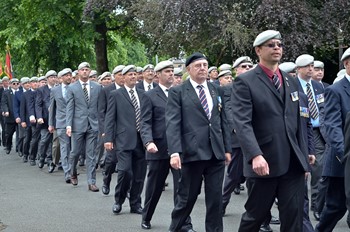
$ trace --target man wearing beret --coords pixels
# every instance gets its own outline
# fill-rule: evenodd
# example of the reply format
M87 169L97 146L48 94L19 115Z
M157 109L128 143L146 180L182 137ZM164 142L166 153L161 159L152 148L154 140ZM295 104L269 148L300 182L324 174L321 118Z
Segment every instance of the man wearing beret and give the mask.
M205 227L207 231L223 231L222 215L218 212L222 212L222 183L224 175L225 163L229 161L231 156L230 137L224 111L224 104L222 100L222 93L217 86L207 81L208 71L208 63L207 59L203 54L196 52L187 58L186 65L190 78L181 85L171 88L169 92L168 101L166 109L166 132L168 144L168 151L170 155L170 164L175 169L181 169L182 178L180 178L178 191L176 199L176 204L172 212L172 219L169 231L179 231L190 214L201 190L202 181L204 180L205 187L206 209Z
M218 85L219 85L218 76L218 71L216 66L213 66L209 68L208 71L209 77L209 81Z
M228 70L226 70L221 72L220 72L217 78L218 78L219 83L221 87L224 86L225 86L232 83L232 72Z
M29 78L27 77L22 77L20 81L21 85L15 93L13 101L13 108L15 120L17 125L16 132L16 150L21 158L23 155L23 142L25 133L25 129L21 127L20 110L20 103L22 98L23 92L24 92L29 89L30 84L29 83Z
M279 70L278 64L282 56L283 46L280 33L274 30L269 30L261 33L257 36L253 44L255 51L259 58L259 63L257 67L237 77L232 88L232 99L233 125L243 152L244 164L244 174L247 179L248 197L245 207L246 211L242 215L239 232L257 232L268 214L275 199L277 197L280 211L281 231L302 231L305 175L309 168L306 143L303 138L301 128L298 95L298 84L295 79L291 79L285 72Z
M327 83L322 81L324 76L324 63L321 61L315 60L314 63L314 69L312 77L312 79L320 83L324 89L330 85Z
M296 74L296 67L297 67L295 63L293 62L284 62L279 65L279 69L289 74L290 76L294 77L298 76Z
M74 187L78 184L77 171L77 165L79 157L84 151L86 155L86 167L88 190L94 192L98 192L99 189L96 185L96 155L94 152L96 147L98 131L98 96L102 88L98 83L89 80L90 64L86 62L83 62L78 66L79 80L70 85L67 89L66 129L66 133L71 139L72 146L69 160L71 167L71 182Z
M143 67L143 80L136 84L136 88L139 88L145 91L147 91L156 87L158 84L154 82L155 73L154 72L154 66L151 64L147 64L147 65Z
M105 118L104 141L104 147L109 151L116 150L118 161L118 178L114 196L115 202L112 208L113 214L118 214L122 211L122 206L126 198L128 190L130 189L130 195L129 199L130 209L130 213L142 214L141 198L147 166L144 147L140 135L141 114L140 110L143 96L145 92L141 89L136 88L137 77L135 65L127 65L122 71L125 81L124 87L114 90L110 94Z
M2 140L2 144L5 148L5 125L4 118L2 114L3 111L2 111L1 107L2 97L5 90L9 89L9 78L6 76L2 78L2 83L3 87L1 88L0 89L0 122L2 130L1 134L0 145Z
M251 58L248 56L241 56L243 57L239 57L233 64L232 68L235 69L236 75L237 76L243 73L248 71L253 68L253 64Z
M326 194L325 205L322 211L319 224L316 227L316 231L320 232L333 230L337 223L344 215L349 208L349 198L350 192L348 176L349 176L349 153L344 153L344 126L346 123L346 117L350 109L350 47L344 53L341 59L346 70L345 77L332 85L328 86L325 90L324 121L324 127L326 143L326 148L325 150L322 176L327 177L328 186L326 190Z

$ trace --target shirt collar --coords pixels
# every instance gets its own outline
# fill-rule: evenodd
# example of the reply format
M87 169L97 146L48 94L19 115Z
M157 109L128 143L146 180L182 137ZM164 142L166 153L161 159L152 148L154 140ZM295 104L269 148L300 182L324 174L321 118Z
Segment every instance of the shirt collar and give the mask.
M199 84L193 80L191 79L193 78L189 78L190 82L194 89L197 89L198 84L199 85L201 85L205 88L203 89L208 89L207 81L205 81L201 84Z
M83 86L84 83L86 83L86 86L89 86L90 84L90 80L86 81L88 82L83 82L79 79L80 84Z
M350 82L350 75L346 73L345 74L345 79L346 77L349 82Z
M125 85L124 87L125 87L128 93L130 93L131 88L129 88L129 87ZM135 92L136 92L136 90L135 86L131 89Z

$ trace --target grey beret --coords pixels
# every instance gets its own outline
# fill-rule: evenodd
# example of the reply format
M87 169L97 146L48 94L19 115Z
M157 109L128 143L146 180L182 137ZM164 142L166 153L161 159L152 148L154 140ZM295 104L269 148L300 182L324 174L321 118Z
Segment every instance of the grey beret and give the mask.
M99 80L102 80L107 77L111 77L113 75L109 72L104 72L99 78Z
M112 72L113 75L117 73L122 71L123 69L124 67L125 69L125 65L119 65L115 67Z
M70 68L66 68L62 70L58 73L58 77L61 77L69 73L72 73L72 70Z
M279 69L287 73L289 73L295 71L296 67L297 67L295 63L293 62L283 62L285 63L281 63L279 66Z
M18 82L20 81L16 78L12 78L10 81L10 83Z
M279 31L271 30L266 30L258 35L255 40L253 44L253 47L256 47L261 45L267 41L271 39L277 39L281 40L282 39L281 35Z
M2 84L2 80L0 78L0 84Z
M138 66L137 69L137 71L138 73L143 72L143 68Z
M124 75L129 72L136 72L136 66L132 65L127 65L124 69L123 67L122 74Z
M174 68L174 66L173 62L172 62L168 60L164 61L162 61L157 64L154 69L155 72L157 72L162 70L166 68Z
M350 57L350 48L348 48L343 54L341 58L341 61L343 61L348 58Z
M214 70L217 70L217 67L215 66L213 66L208 69L208 73L209 73Z
M2 78L2 81L9 81L10 80L9 77L6 76Z
M319 68L324 69L324 63L320 61L316 60L314 62L314 68Z
M91 70L90 75L89 73L89 77L96 76L97 76L97 71L95 70Z
M223 70L225 71L221 71L218 75L218 78L229 75L232 76L232 72L229 70Z
M226 70L232 71L230 70L232 69L231 65L227 64L223 64L219 66L219 68L220 72Z
M90 64L87 62L83 62L79 64L78 69L79 70L83 68L90 68Z
M232 68L236 68L238 66L242 63L248 63L253 64L251 58L248 56L241 56L243 57L239 57L233 64Z
M299 67L304 67L308 65L313 64L314 60L314 57L310 55L306 54L305 54L298 56L295 62L296 66Z
M143 67L143 72L147 70L148 69L154 69L154 66L151 64L147 64L147 65ZM136 71L136 68L135 69Z
M45 76L42 76L38 78L38 80L39 82L43 80L47 80Z
M51 76L57 76L57 72L54 70L49 70L45 75L46 79L47 78Z
M22 84L29 83L30 82L30 78L28 77L22 77L20 80L20 81Z
M174 68L174 75L177 76L182 76L183 75L182 70L181 68Z
M38 80L38 78L34 76L30 78L30 82L37 82Z

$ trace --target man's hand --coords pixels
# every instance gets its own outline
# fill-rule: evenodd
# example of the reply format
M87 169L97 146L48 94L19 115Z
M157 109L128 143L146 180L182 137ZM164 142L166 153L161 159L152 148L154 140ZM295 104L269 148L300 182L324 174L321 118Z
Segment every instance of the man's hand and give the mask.
M170 163L171 167L175 169L176 170L181 169L181 160L179 155L176 155L170 158Z
M16 123L19 124L21 123L21 119L19 117L15 119Z
M48 129L50 133L53 133L54 131L54 127L53 126L49 126Z
M44 122L43 118L40 118L37 120L38 124L43 124Z
M3 116L8 117L9 117L9 112L5 112Z
M66 128L66 133L68 137L71 137L71 128Z
M225 153L225 165L228 165L231 161L232 158L230 153Z
M27 127L26 122L22 122L21 124L22 128L26 128Z
M262 176L269 175L269 168L268 164L262 155L257 155L259 156L254 157L252 161L252 167L254 171L257 175Z
M113 143L111 142L108 142L104 143L104 145L105 149L109 151L113 149Z
M316 159L315 155L311 154L309 154L308 157L309 164L312 165L315 163Z
M156 145L152 142L150 142L147 146L146 148L148 152L153 153L159 152L158 151L158 149Z

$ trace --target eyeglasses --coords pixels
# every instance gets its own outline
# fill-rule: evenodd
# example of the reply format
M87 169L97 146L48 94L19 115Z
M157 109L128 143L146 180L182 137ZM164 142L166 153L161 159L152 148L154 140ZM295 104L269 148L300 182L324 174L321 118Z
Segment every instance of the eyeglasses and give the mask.
M252 68L254 66L252 65L241 65L238 67L246 69L247 68Z
M284 46L284 44L282 43L267 43L269 44L264 44L263 46L271 48L275 48L276 46L280 48L283 48Z
M19 83L15 82L16 83L12 83L12 85L19 85Z

